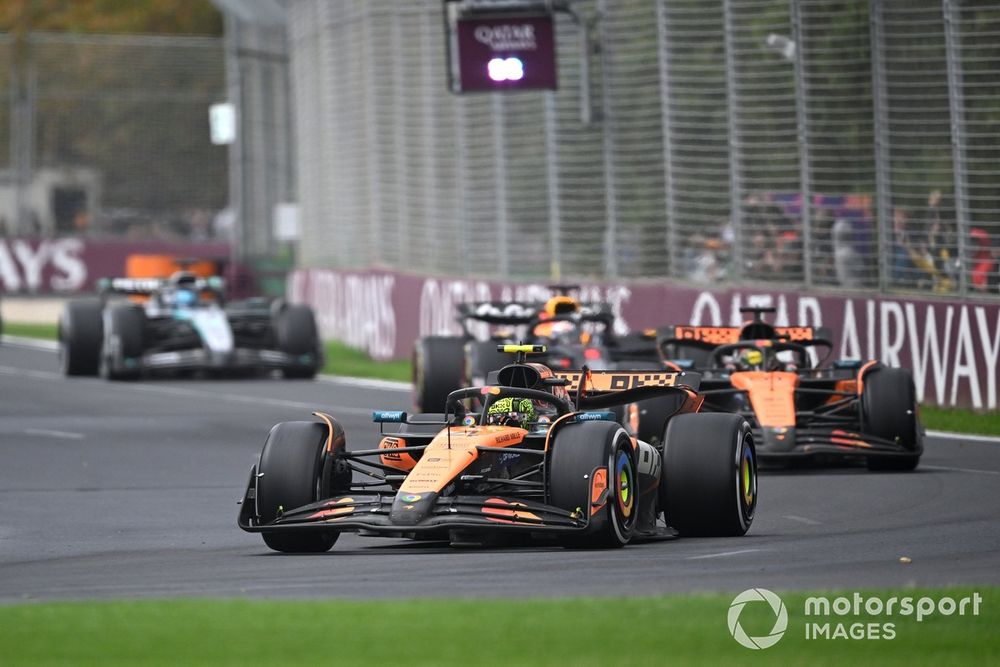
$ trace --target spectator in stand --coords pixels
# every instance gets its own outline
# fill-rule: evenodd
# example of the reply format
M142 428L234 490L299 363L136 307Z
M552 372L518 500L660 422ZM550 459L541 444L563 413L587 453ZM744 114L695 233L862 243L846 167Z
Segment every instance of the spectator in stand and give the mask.
M995 293L997 289L997 283L1000 279L998 275L997 248L993 248L988 234L983 228L975 227L970 230L970 245L969 252L971 260L970 285L973 290L980 292L988 292Z
M864 259L855 249L853 228L850 221L839 217L834 224L831 231L833 248L835 277L837 284L844 287L854 289L866 287Z
M825 207L817 206L812 208L811 219L813 232L812 241L815 252L813 260L813 276L816 283L827 285L838 283L835 268L835 254L836 248L832 235L833 221L829 212Z
M928 197L926 217L927 241L927 253L932 264L930 268L933 292L952 292L957 283L960 266L957 249L957 237L953 215L948 215L952 209L943 197L940 190L933 190Z
M802 276L802 243L798 225L787 217L781 205L764 196L755 193L748 196L744 201L744 218L743 223L745 247L743 259L744 263L744 275L751 278L773 280L800 280Z
M929 286L930 276L926 269L932 263L926 253L925 244L922 244L912 228L908 211L904 208L898 207L893 210L893 233L892 266L891 276L893 285L897 287L908 288L919 288Z
M771 252L768 247L768 242L765 233L760 230L754 230L751 234L743 256L744 274L749 277L757 277L767 275L769 270L768 267L772 262Z
M725 261L723 242L718 238L706 238L699 233L692 236L691 244L687 261L687 272L689 277L693 282L705 284L716 283L725 278Z
M772 256L772 267L775 276L787 281L802 281L803 265L803 246L801 238L798 232L792 229L786 229L778 234L775 240L775 250Z

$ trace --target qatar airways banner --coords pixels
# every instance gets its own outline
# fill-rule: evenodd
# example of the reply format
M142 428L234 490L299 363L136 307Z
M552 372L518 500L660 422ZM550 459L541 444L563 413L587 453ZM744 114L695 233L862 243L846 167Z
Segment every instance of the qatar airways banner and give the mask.
M670 324L739 325L741 306L773 306L778 310L771 320L775 325L827 326L834 332L834 358L879 359L887 364L912 369L920 401L941 405L996 409L1000 342L1000 303L900 297L826 295L782 289L702 289L663 283L583 283L578 296L583 300L608 301L619 316L619 333ZM316 309L322 334L369 352L373 357L383 359L407 357L417 336L461 333L454 318L456 302L479 300L544 300L551 295L545 283L508 283L480 280L425 277L378 270L355 272L315 269L295 271L289 279L289 297Z
M156 241L138 242L114 240L95 240L72 237L47 239L0 238L0 293L13 294L70 294L94 290L95 281L104 277L124 276L126 257L135 254L151 254L204 259L223 259L229 256L229 244L214 242L199 243Z

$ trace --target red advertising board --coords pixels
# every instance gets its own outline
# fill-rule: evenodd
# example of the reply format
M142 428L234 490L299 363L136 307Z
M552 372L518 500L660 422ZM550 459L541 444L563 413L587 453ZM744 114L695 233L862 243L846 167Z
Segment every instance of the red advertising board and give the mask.
M740 324L742 305L774 306L773 322L779 326L825 326L833 330L833 358L873 359L912 370L920 402L994 410L1000 407L1000 306L997 302L853 293L814 293L778 288L705 288L657 282L620 282L582 284L579 295L581 299L607 301L617 311L619 332L671 324L723 326ZM313 269L294 272L289 281L289 297L314 306L323 335L366 350L377 358L406 358L417 336L461 333L455 319L456 303L479 300L543 300L552 294L544 283L517 283L470 279L430 277L376 270L353 272Z

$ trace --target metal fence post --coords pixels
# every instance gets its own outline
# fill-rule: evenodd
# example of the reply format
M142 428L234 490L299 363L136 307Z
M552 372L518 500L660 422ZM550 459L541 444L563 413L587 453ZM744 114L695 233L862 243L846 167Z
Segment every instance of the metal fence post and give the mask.
M544 117L546 144L546 165L549 217L550 251L551 255L550 268L550 279L560 282L562 269L561 210L559 199L559 180L556 105L556 92L544 92Z
M966 127L962 67L962 49L960 25L961 21L961 9L959 0L943 0L943 6L948 85L948 89L955 202L957 245L959 260L959 293L964 296L968 293L969 269L968 243L970 228L970 217L967 181L968 175L966 152Z
M468 203L467 195L470 189L468 183L469 170L468 147L468 121L467 117L468 109L465 99L458 101L456 111L456 144L457 165L459 188L455 210L459 248L460 264L459 268L463 276L469 276L472 268L469 255L470 251Z
M26 215L28 209L27 192L33 178L34 139L35 131L35 86L36 82L32 56L31 35L25 31L25 26L20 25L16 27L11 49L9 92L10 96L9 143L10 171L14 188L13 208L9 222L10 227L7 231L14 234L33 234L37 231L24 228L29 219Z
M244 181L244 126L243 122L244 96L243 68L239 52L240 34L241 30L240 21L234 14L227 12L224 18L225 27L226 75L229 102L234 105L237 111L237 129L235 138L229 146L229 204L233 217L232 237L230 254L233 261L238 262L245 258Z
M383 240L385 236L383 228L383 212L382 201L383 191L378 185L382 181L380 173L380 151L378 150L379 136L376 118L377 97L375 87L375 75L368 69L365 73L365 87L364 91L366 143L370 148L366 161L368 182L369 214L368 228L369 232L369 258L376 264L381 264L385 259L382 254ZM376 42L373 26L373 5L366 5L363 19L366 49L365 57L369 63L375 63L375 46Z
M734 56L736 43L733 16L732 0L723 0L724 42L726 67L725 71L727 98L730 190L730 218L733 230L733 277L737 280L743 277L744 267L743 244L743 220L741 196L742 187L741 178L742 155L738 116L740 107L735 77L736 62Z
M508 175L505 144L503 135L504 127L504 112L502 98L502 93L490 93L492 98L494 154L497 176L497 244L499 248L498 268L501 276L505 278L510 277L509 250L509 227L510 223L508 207Z
M615 141L615 122L610 89L608 71L611 66L611 44L605 33L604 27L607 19L607 0L599 0L597 17L601 48L601 61L600 86L602 110L601 120L603 171L605 190L606 227L604 239L605 277L617 278L619 274L618 259L618 207L615 178L616 172L614 163Z
M666 0L658 0L656 5L657 17L657 35L659 58L659 68L664 174L667 254L669 263L668 270L670 275L678 275L679 260L675 198L676 184L672 161L672 132L670 59L668 33L669 16L665 4Z
M813 246L811 168L809 144L808 109L808 92L806 87L805 66L805 32L801 29L800 0L790 0L790 6L792 37L795 46L794 53L794 72L796 123L798 142L799 176L802 201L802 211L801 216L803 232L803 279L806 286L813 286Z
M404 17L396 10L391 15L391 45L394 88L393 140L394 144L396 182L394 189L397 199L395 209L398 216L397 229L401 248L411 248L411 226L413 217L410 213L410 203L407 199L407 157L406 124L409 113L408 92L401 84L405 79L401 49L403 34L402 24ZM422 264L411 268L424 270L428 267Z
M429 224L429 238L436 239L444 238L440 210L440 192L437 165L437 146L438 142L434 104L434 98L441 94L435 84L436 71L425 65L422 69L422 93L421 99L422 133L422 146L424 195L427 207L425 219ZM430 32L437 23L436 18L424 11L420 28L421 52L428 55L436 51L430 41ZM442 243L430 243L430 263L435 269L441 270Z
M891 264L887 259L893 248L891 202L891 168L889 151L888 118L888 96L885 63L883 59L884 43L884 31L881 3L877 0L871 0L869 17L870 25L870 47L872 74L873 108L873 124L875 147L875 164L878 229L877 239L878 257L878 281L880 290L885 293L891 286Z

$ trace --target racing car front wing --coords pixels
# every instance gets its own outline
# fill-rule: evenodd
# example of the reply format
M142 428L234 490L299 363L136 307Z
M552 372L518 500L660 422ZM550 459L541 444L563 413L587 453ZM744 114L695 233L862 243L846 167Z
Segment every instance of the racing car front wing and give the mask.
M292 530L332 530L348 532L364 531L382 536L397 537L451 530L513 531L536 532L577 532L586 530L590 518L583 509L570 512L545 504L519 498L467 495L422 497L423 494L399 494L394 491L347 493L285 512L271 523L260 523L256 515L255 505L254 472L251 472L251 481L241 502L238 524L241 529L250 532L266 532ZM413 520L406 516L409 511L413 512Z
M894 441L867 434L847 430L840 428L817 427L761 428L756 426L753 430L758 455L763 461L793 458L802 458L820 455L855 456L875 456L882 457L919 455L923 452L922 439L918 438L916 449L909 449Z
M207 349L194 349L175 351L147 353L137 361L143 370L160 370L169 369L188 370L274 368L311 367L318 363L314 355L295 356L276 350L245 348L237 348L225 353L214 352Z

